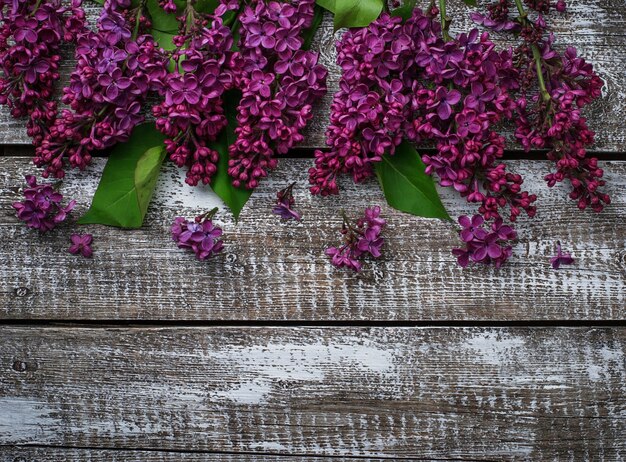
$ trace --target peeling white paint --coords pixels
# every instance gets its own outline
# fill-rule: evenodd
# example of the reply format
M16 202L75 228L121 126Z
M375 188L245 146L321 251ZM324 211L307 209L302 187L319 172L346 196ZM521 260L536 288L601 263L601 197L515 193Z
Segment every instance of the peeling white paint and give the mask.
M476 353L481 361L488 364L499 365L508 361L511 357L517 353L520 348L524 348L526 344L523 336L517 336L513 334L493 331L483 333L479 333L473 337L464 341L462 348L465 348Z
M13 397L0 397L0 444L35 443L43 443L48 442L53 438L55 431L55 427L59 426L61 422L52 417L52 409L47 404L25 398Z
M222 390L213 391L210 395L212 400L222 398L241 404L260 404L271 392L282 393L281 382L296 381L304 381L323 382L330 371L340 376L347 374L354 375L355 370L378 376L390 373L393 369L393 353L369 342L364 345L361 338L341 338L342 343L325 344L321 342L300 344L280 343L272 343L262 346L238 347L219 350L210 356L214 359L219 359L227 367L238 370L241 377L240 383Z

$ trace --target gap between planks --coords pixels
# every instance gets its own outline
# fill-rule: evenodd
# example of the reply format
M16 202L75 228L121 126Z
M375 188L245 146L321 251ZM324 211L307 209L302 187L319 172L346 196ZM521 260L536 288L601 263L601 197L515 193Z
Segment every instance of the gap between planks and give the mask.
M522 150L506 150L501 160L503 161L514 160L532 160L543 161L547 160L546 155L548 151L541 151L535 150L527 152ZM20 157L32 158L34 154L34 150L31 146L15 145L0 145L0 156L13 157L22 158ZM276 156L279 160L296 159L313 159L315 150L310 148L294 148L285 155ZM622 152L595 151L589 150L589 156L594 157L602 161L626 161L626 151ZM436 151L431 148L418 148L419 154L433 155ZM109 156L109 151L101 151L92 154L92 158L105 158ZM325 151L328 149L321 149Z

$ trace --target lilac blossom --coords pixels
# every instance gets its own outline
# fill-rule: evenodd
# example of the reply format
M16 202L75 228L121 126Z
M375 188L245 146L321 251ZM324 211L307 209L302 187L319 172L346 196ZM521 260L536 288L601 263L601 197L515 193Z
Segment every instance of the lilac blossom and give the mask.
M229 148L230 157L228 172L233 179L233 185L253 189L277 164L276 154L286 154L289 149L303 140L302 131L312 117L312 105L326 93L326 69L318 63L318 53L302 49L304 42L302 32L312 25L314 0L286 1L282 2L259 0L254 0L244 6L239 17L241 23L240 32L239 50L234 58L236 86L243 93L237 112L236 140Z
M562 251L561 245L560 241L557 241L556 246L557 253L556 256L550 258L550 262L553 269L559 269L561 265L572 265L575 261L571 256L571 254Z
M172 238L177 244L179 248L188 249L194 252L198 260L207 260L223 250L223 242L220 238L223 233L222 229L213 223L212 219L217 211L217 207L206 214L196 217L194 221L189 221L182 217L176 217L171 227Z
M546 33L545 15L553 9L559 12L565 11L565 2L561 0L524 0L525 5L531 10L532 16L518 3L517 18L509 17L510 0L500 0L487 6L487 15L475 14L473 18L487 27L515 32L522 40L515 50L521 83L516 103L515 135L525 150L548 148L547 158L555 163L555 171L544 176L549 187L566 180L571 186L570 198L576 201L580 209L590 208L599 213L610 201L610 196L600 190L604 186L603 171L598 165L597 158L589 157L586 148L594 142L594 132L590 130L581 112L584 107L601 96L603 81L594 71L593 66L577 55L577 50L570 46L562 54L553 48L554 36Z
M415 8L412 16L404 22L399 18L383 14L367 27L346 31L337 45L338 55L337 61L343 72L331 108L330 125L326 132L329 151L315 151L316 165L308 171L312 194L328 195L338 193L337 176L348 173L356 183L373 175L375 163L380 162L384 155L394 155L396 147L405 139L415 144L427 142L435 145L435 153L421 156L428 174L437 176L440 186L453 188L469 202L478 204L478 212L485 221L507 219L514 222L523 211L531 217L535 215L536 196L522 190L523 177L508 171L500 159L504 154L505 138L495 130L502 121L513 116L516 105L511 93L516 87L518 73L513 64L511 50L497 51L487 34L475 29L446 41L439 22L435 18L436 8L425 12ZM500 256L487 261L501 264L506 258Z
M476 215L471 218L467 216L461 216L458 220L462 227L460 234L461 239L464 243L466 247L453 249L453 255L455 255L460 266L465 267L473 263L490 264L500 267L512 254L512 249L510 242L516 239L517 235L511 226L503 224L503 220L500 218L494 220L491 226L485 225L484 220L481 215Z
M22 221L30 228L36 229L43 233L52 230L58 224L65 220L70 211L75 207L76 201L72 200L67 205L62 206L63 195L51 184L38 184L34 175L29 175L25 177L28 187L23 190L24 200L12 204L13 208L17 211L17 217Z
M332 246L326 249L325 253L331 258L331 264L338 268L345 267L358 272L362 269L362 260L369 255L373 258L379 258L382 254L382 248L384 244L384 238L381 237L381 233L386 225L386 221L380 217L381 210L379 206L374 206L366 209L363 216L357 220L353 225L344 214L341 232L343 236L343 244L338 247Z
M68 249L68 252L72 254L80 254L86 258L92 258L93 252L91 246L93 239L92 234L82 234L73 233L70 237L71 245Z
M231 29L224 24L223 16L238 5L222 2L214 14L200 14L189 4L182 17L181 29L174 42L180 45L171 56L176 68L167 74L159 91L162 98L161 103L153 107L157 129L167 136L165 144L171 159L176 165L187 169L186 182L191 185L210 184L217 169L219 154L211 145L227 125L223 104L224 93L234 87L233 71L231 65L234 54L231 50L233 39Z
M76 53L77 65L70 77L70 83L64 90L62 101L69 107L62 110L41 141L36 146L34 162L37 166L45 167L44 178L50 175L60 178L64 176L65 162L69 161L69 166L83 169L90 163L93 151L105 149L128 139L134 127L145 119L140 109L149 92L161 87L167 64L167 57L161 53L152 37L147 33L143 7L131 8L130 0L106 0L98 24L97 31L86 30L78 34Z
M293 196L293 188L296 183L292 183L291 185L277 192L277 197L276 204L272 211L275 214L286 220L294 219L300 221L302 216L292 208L295 204L295 199Z
M85 15L80 0L72 0L68 6L63 6L61 0L27 0L13 1L1 0L0 5L0 104L6 104L15 118L28 117L27 132L35 145L39 144L57 116L57 105L54 99L54 84L59 78L60 51L63 44L75 41L77 35L83 31L85 26Z

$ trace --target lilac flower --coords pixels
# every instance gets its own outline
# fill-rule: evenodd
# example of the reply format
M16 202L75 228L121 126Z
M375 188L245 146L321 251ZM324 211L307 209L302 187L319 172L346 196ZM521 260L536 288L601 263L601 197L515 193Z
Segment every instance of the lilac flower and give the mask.
M549 259L553 269L559 269L561 265L569 265L574 263L576 261L571 256L571 254L564 252L562 252L561 245L560 241L557 241L556 246L557 251L557 255Z
M97 31L83 30L78 35L78 46L76 50L77 66L70 76L70 84L65 88L62 101L69 107L54 115L54 121L36 144L34 164L45 168L43 176L63 177L66 159L71 167L83 169L90 163L93 151L105 149L128 139L133 128L145 118L138 109L142 106L150 92L161 88L163 78L167 71L168 58L158 49L153 38L145 33L148 22L141 15L145 10L132 8L129 0L106 0L99 19ZM135 27L137 19L140 23Z
M23 194L25 199L20 202L16 202L12 204L13 208L17 211L17 216L20 220L24 221L29 228L37 229L43 233L53 229L58 224L65 220L69 212L75 207L76 201L72 200L66 206L62 206L63 195L56 190L51 184L37 184L35 176L27 175L26 180L28 187L24 189Z
M260 0L253 0L244 6L239 18L241 22L239 52L233 57L235 84L242 92L242 97L237 113L236 141L229 147L230 158L228 172L233 179L233 185L253 189L277 164L276 154L285 154L295 145L304 139L302 132L312 116L312 106L326 91L326 69L318 63L318 53L302 50L303 43L302 34L312 24L315 1L311 0L301 0L297 3Z
M19 1L0 1L0 104L7 104L14 118L27 117L27 133L38 146L57 116L57 104L54 98L55 84L59 79L59 65L61 61L61 47L64 43L74 41L79 33L84 30L85 15L82 9L80 0L74 0L67 6L63 6L61 0L21 0Z
M365 253L369 253L375 258L381 257L381 248L384 242L384 239L380 237L380 228L374 227L369 227L365 232L362 238L357 242L357 247L360 251Z
M277 198L276 205L271 212L275 214L286 220L293 219L299 221L301 220L301 216L298 212L292 209L295 203L292 191L295 183L293 183L285 188L277 192Z
M386 221L380 217L380 207L376 206L366 209L363 216L357 220L355 224L351 224L345 214L341 232L344 237L344 243L338 247L332 246L326 249L325 254L331 257L331 264L339 268L346 267L358 272L362 267L362 260L368 255L374 258L380 257L382 253L381 250L384 244L384 240L381 236L382 231L386 224Z
M515 136L525 149L548 148L547 158L555 163L555 171L544 177L549 187L567 180L572 188L569 197L576 201L580 210L589 207L599 213L610 201L610 197L600 189L605 183L602 170L598 165L597 158L588 156L587 149L593 142L595 135L580 112L585 106L600 97L604 83L591 65L578 56L575 48L569 46L563 54L553 48L554 36L546 33L546 17L552 8L564 13L566 6L564 1L524 0L525 6L534 11L534 15L527 12L512 19L509 14L509 0L498 0L487 7L488 15L476 15L474 19L497 30L509 30L516 33L521 40L515 50L517 71L522 77L517 100L515 123L516 127ZM512 22L516 27L509 27Z
M219 238L223 233L221 228L213 224L212 219L217 211L217 207L206 214L196 217L195 221L189 221L182 217L176 217L172 225L171 230L173 240L177 243L179 248L184 248L192 250L195 254L197 259L202 260L206 260L214 256L223 249L223 241Z
M221 2L214 14L204 14L197 11L183 16L181 28L186 33L177 37L175 41L181 45L173 52L172 59L176 64L177 69L166 74L158 91L163 100L153 108L157 129L166 135L165 145L171 160L177 165L187 169L186 182L191 185L209 184L217 169L219 154L216 150L209 147L217 138L227 124L222 101L224 92L235 87L235 70L231 67L236 61L232 51L233 37L230 28L223 24L223 16L239 5Z
M325 254L331 257L331 264L337 268L346 267L355 271L358 272L362 269L362 263L358 259L358 254L354 252L354 249L350 246L346 244L338 248L334 247L330 247L326 249Z
M82 235L74 233L70 236L71 245L67 251L72 254L81 254L83 257L88 258L92 257L93 253L91 246L93 239L92 234L86 234Z
M478 214L471 218L464 216L459 217L459 222L462 227L460 234L462 240L465 244L465 248L456 248L451 252L455 255L460 266L465 267L472 263L493 264L499 268L512 254L512 248L508 243L518 237L512 227L503 224L503 220L499 218L495 220L490 227L485 227L483 218Z
M381 161L384 155L394 155L396 148L404 139L416 144L428 142L435 146L436 153L421 156L428 174L437 176L441 186L453 188L470 203L478 203L478 217L463 224L462 240L473 247L459 260L468 265L471 257L482 262L502 264L509 252L497 235L489 238L488 222L495 226L504 226L495 222L506 215L512 223L523 212L532 217L536 212L536 196L522 190L523 177L508 171L499 158L504 154L505 138L497 132L499 124L503 119L511 118L517 106L512 94L519 76L510 51L498 52L488 36L475 29L450 40L444 40L440 23L435 19L436 11L415 9L412 16L405 21L384 13L367 27L348 30L337 44L338 64L342 69L342 76L331 107L330 124L326 133L329 150L315 152L315 167L309 170L310 191L314 194L338 194L337 175L348 174L357 183L373 175L375 163Z
M436 100L433 106L437 108L437 113L442 120L446 120L450 117L452 113L452 109L451 107L459 102L461 98L461 93L457 90L452 90L448 91L443 87L439 87L435 94Z

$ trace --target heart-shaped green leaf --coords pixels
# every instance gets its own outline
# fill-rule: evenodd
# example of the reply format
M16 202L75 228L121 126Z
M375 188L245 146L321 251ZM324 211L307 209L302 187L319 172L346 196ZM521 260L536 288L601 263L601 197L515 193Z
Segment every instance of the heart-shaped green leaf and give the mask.
M376 164L376 174L388 204L398 210L422 217L451 220L440 199L432 177L425 173L425 167L419 155L413 146L405 140L396 149L394 155L384 155L381 161Z
M316 4L329 11L332 13L335 13L335 0L316 0Z
M253 191L241 187L237 189L232 183L232 179L228 174L228 167L229 155L228 148L236 139L234 131L237 124L236 115L237 106L241 97L241 92L234 90L224 93L224 110L228 121L228 125L222 132L216 141L212 146L219 154L219 158L217 170L210 184L213 190L224 202L231 210L236 220L242 209Z
M345 27L347 28L356 27L365 27L378 18L383 8L383 0L335 0L335 9L334 24L335 30Z
M115 146L111 152L89 210L78 220L78 224L91 224L95 223L125 228L141 228L158 177L161 165L165 157L164 136L151 124L146 123L136 127L128 141Z

